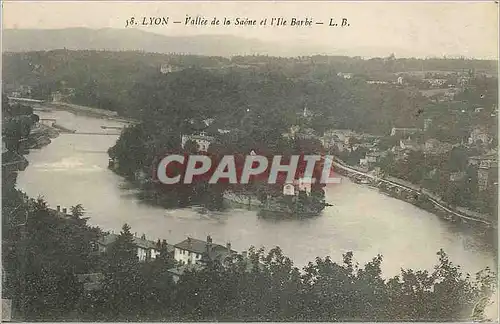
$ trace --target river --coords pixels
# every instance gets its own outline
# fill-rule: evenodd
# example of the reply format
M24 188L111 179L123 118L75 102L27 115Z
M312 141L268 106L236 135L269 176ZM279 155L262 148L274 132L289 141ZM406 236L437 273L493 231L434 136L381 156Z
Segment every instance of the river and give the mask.
M152 240L165 239L173 245L189 236L202 239L209 235L220 245L230 240L234 249L241 251L251 246L271 248L277 245L300 267L317 257L331 256L333 261L340 261L344 252L353 251L356 260L363 264L378 254L384 255L383 271L386 276L398 274L400 268L431 269L437 262L436 252L443 247L453 262L462 266L463 270L473 273L488 266L496 270L496 251L482 239L481 231L446 222L434 215L402 201L384 195L366 186L353 183L346 178L342 178L342 183L329 185L326 189L326 201L335 206L326 208L320 217L302 220L271 220L258 217L255 211L236 209L223 212L201 212L196 208L169 210L147 204L137 199L135 189L131 188L124 179L107 169L108 160L107 149L116 143L117 135L92 135L62 134L49 145L39 150L32 150L27 157L30 164L25 171L19 172L18 187L32 197L43 196L50 206L69 207L81 203L84 207L92 225L97 225L103 229L118 232L124 223L128 223L138 235L144 234ZM77 115L64 111L39 112L40 118L55 118L60 125L82 132L106 132L101 126L116 126L121 124L109 120Z

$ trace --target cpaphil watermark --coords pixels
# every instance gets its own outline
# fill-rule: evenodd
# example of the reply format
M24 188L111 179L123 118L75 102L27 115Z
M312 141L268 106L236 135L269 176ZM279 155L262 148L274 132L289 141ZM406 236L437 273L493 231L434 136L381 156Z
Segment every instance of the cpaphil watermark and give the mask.
M246 184L257 179L274 185L279 182L292 183L299 174L302 179L310 179L311 183L329 184L341 182L341 178L332 176L333 157L316 155L294 155L286 157L279 155L271 157L259 155L246 155L243 160L241 156L225 155L216 160L208 155L183 155L176 154L166 156L160 161L156 170L155 179L164 184L190 184L197 180L208 180L209 184L225 183L234 184Z

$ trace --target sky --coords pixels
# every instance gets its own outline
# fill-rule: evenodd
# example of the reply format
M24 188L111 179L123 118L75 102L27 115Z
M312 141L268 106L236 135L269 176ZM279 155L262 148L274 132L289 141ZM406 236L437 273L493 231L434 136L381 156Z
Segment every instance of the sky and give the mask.
M53 1L3 1L3 28L38 29L55 29L71 27L106 28L125 28L126 20L133 16L141 22L143 17L169 17L170 21L183 20L188 16L201 16L210 20L216 17L220 19L226 17L233 20L237 17L259 20L276 17L304 19L309 18L325 24L308 27L236 26L189 26L169 23L165 26L133 27L164 35L179 36L213 34L226 34L269 41L282 41L325 46L329 48L350 48L361 51L369 49L390 48L398 56L453 56L498 59L498 5L494 1L456 2L378 2L374 1L358 2L317 2L309 1L267 2L235 1L173 2L94 1L57 2ZM347 18L350 26L342 28L328 27L330 17L339 20Z

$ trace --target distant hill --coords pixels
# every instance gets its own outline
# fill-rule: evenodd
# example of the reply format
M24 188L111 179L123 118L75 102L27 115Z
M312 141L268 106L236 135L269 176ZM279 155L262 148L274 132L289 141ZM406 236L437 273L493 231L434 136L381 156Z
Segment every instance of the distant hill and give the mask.
M327 52L323 49L310 46L271 43L258 40L227 35L212 35L172 37L148 32L136 29L132 30L106 28L102 29L72 28L65 29L44 30L26 29L7 29L3 31L3 52L18 52L63 49L80 50L99 50L122 51L136 50L155 53L172 53L217 56L249 55L254 54L280 56L288 56L311 55ZM341 52L333 53L328 54L346 54Z
M275 41L263 41L258 39L224 35L174 36L168 36L137 29L122 29L104 28L100 29L78 28L67 28L63 29L3 29L3 52L22 52L60 49L79 50L139 51L155 53L168 53L231 57L237 55L263 55L287 57L322 55L334 56L387 57L393 52L398 58L408 58L413 57L422 58L429 57L428 53L419 52L411 48L402 48L388 47L383 45L372 47L349 43L333 41L315 45L303 42Z

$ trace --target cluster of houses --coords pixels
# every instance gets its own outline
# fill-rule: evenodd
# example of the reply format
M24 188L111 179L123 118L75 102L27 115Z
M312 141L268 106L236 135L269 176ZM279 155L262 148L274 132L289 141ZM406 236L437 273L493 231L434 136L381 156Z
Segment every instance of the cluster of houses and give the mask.
M209 145L215 141L215 135L229 134L231 131L227 129L216 128L213 117L199 122L193 120L189 121L193 128L200 130L196 131L191 134L183 134L181 137L181 142L182 148L185 148L186 143L189 141L195 142L198 146L198 151L204 152L208 151Z
M165 240L156 242L151 240L148 240L144 234L140 238L134 234L133 242L136 248L136 252L138 260L144 263L153 261L159 257L161 253L166 253L175 260L175 266L167 271L172 275L172 280L176 283L185 271L198 270L202 269L211 261L218 261L224 264L227 257L237 254L237 251L233 250L229 241L226 245L222 245L214 243L211 237L207 236L206 241L201 240L189 237L182 241L174 245L168 244ZM89 291L99 289L104 278L103 273L89 273L77 275L79 282L83 284L84 290ZM99 238L95 245L95 249L98 254L102 254L106 253L119 236L113 233L106 233ZM246 253L243 251L242 255L246 261Z
M364 134L357 133L351 130L332 130L326 133L321 139L323 146L327 149L339 152L351 153L363 148L366 153L359 160L359 165L355 166L359 170L368 172L377 169L377 165L380 160L385 157L391 152L395 160L401 160L407 158L409 153L418 151L428 155L442 155L452 151L454 147L465 145L477 147L479 142L482 148L492 143L492 139L485 128L478 126L472 129L467 142L453 144L440 141L434 138L423 139L422 135L431 123L431 120L427 120L424 124L424 129L416 128L405 128L393 127L389 135L391 137L399 138L399 143L388 150L379 149L380 137ZM478 183L480 191L484 191L491 185L495 178L492 172L497 168L497 155L496 151L491 151L481 155L469 158L469 165L476 165L478 168ZM451 173L450 178L451 181L460 181L465 175L465 171Z
M69 101L75 94L76 90L75 88L67 87L65 81L61 81L61 85L59 90L53 91L51 94L51 102L60 102ZM13 86L10 86L7 88L12 89L9 93L9 98L32 98L33 88L34 87L26 85L20 85L20 86L13 88Z
M396 76L398 77L394 80L367 80L365 81L369 84L385 84L383 85L391 84L400 86L405 84L403 76ZM355 76L354 75L353 73L348 73L341 72L337 73L337 76L346 79L351 79Z

